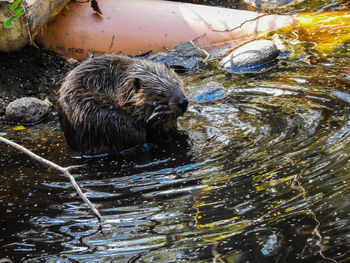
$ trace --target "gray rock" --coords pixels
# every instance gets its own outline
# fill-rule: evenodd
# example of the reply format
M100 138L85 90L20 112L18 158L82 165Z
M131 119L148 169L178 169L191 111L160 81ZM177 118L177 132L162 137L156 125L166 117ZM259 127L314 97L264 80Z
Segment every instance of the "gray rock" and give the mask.
M48 115L49 111L49 106L43 101L36 98L30 97L23 97L12 102L6 107L5 112L5 120L12 123L31 124L35 123L40 121Z
M244 45L231 52L228 56L227 56L220 61L219 66L229 72L234 73L264 72L269 69L274 65L279 54L279 51L276 46L272 41L266 40L257 40Z
M208 59L209 55L205 50L201 49L195 45L192 41L185 41L187 42L182 42L178 44L171 50L167 52L160 52L150 56L147 58L153 61L166 64L172 67L184 69L188 71L195 70L205 66L206 60Z

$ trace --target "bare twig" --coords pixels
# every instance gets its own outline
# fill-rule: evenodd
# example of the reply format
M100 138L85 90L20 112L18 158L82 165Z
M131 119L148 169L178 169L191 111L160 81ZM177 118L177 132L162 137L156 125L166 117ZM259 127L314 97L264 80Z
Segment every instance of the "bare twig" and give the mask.
M134 56L131 56L137 58L139 57L143 57L149 55L152 51L152 49L150 49L142 53L138 54Z
M0 141L1 141L14 148L24 153L35 160L58 171L63 173L65 176L69 178L73 186L83 200L89 207L98 219L100 224L100 228L102 225L102 217L98 210L95 207L86 196L82 191L72 175L71 176L70 170L71 170L80 166L76 166L62 167L34 153L22 146L5 138L1 136L0 137Z
M332 258L325 256L323 252L324 252L325 248L323 244L322 245L323 238L320 229L321 224L317 217L316 213L314 212L310 206L309 202L307 202L311 199L307 196L307 192L300 182L299 180L303 173L303 171L299 172L296 176L295 175L291 184L291 188L300 191L300 189L304 200L307 201L306 208L306 214L311 214L312 218L315 220L316 224L315 229L314 227L313 232L317 238L315 245L319 247L319 251L318 251L321 257L326 261L331 262L338 263L338 261L337 261Z
M35 47L38 48L36 44L34 43L32 34L30 30L30 25L28 19L28 13L26 0L23 1L23 5L24 17L26 22L26 26L28 33L29 41L30 41L29 43Z
M206 33L203 34L193 39L192 42L194 42L203 37L207 35ZM215 31L215 30L214 29L214 31Z
M252 19L246 20L243 22L238 26L231 29L219 30L213 29L214 32L231 32L240 28L245 24L251 22L256 21L261 18L272 14L263 14L261 15L260 15Z

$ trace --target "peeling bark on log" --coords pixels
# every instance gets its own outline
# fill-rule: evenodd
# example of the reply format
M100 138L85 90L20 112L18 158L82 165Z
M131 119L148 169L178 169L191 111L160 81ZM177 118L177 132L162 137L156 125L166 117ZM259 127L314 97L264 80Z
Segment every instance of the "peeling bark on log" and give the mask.
M14 26L10 28L4 28L4 21L13 15L13 12L9 8L12 2L10 1L0 3L0 50L5 52L18 50L24 46L33 39L34 36L40 32L41 28L54 18L70 0L24 0L22 5L24 8L25 14L19 19L14 22Z

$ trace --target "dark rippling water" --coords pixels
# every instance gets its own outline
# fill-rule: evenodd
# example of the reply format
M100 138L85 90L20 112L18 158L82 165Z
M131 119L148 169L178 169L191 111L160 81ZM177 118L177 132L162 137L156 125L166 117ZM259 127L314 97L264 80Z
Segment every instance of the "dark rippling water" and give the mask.
M261 75L231 75L212 69L207 69L184 76L186 86L185 91L191 101L187 114L178 122L189 136L188 143L157 148L135 154L131 153L119 158L82 158L67 148L55 116L48 121L21 131L13 131L11 126L3 126L1 130L7 132L6 137L23 144L37 153L64 166L84 164L74 175L80 185L102 214L104 221L103 229L99 232L97 220L79 198L67 179L56 172L36 163L24 155L0 143L0 216L0 258L10 258L15 262L251 262L350 262L350 70L349 61L350 45L343 45L327 57L321 58L307 48L307 44L297 43L305 48L297 58L288 57L281 59L277 68Z

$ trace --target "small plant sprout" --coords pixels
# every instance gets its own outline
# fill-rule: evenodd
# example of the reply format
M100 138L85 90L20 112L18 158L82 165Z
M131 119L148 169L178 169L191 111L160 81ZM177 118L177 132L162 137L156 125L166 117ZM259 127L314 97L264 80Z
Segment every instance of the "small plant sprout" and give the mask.
M15 21L20 18L20 17L24 15L24 8L22 4L23 4L23 0L15 0L9 7L9 8L14 14L12 17L8 18L4 21L4 26L5 28L9 28L13 27Z

